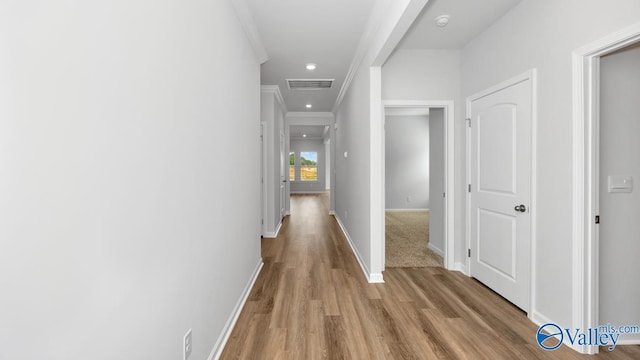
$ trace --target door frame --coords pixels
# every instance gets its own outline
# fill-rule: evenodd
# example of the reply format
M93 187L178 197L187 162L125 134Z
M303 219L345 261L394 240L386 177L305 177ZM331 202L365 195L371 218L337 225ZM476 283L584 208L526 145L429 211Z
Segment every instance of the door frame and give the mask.
M530 279L529 308L527 313L527 317L534 322L535 315L536 272L537 214L537 70L534 68L500 83L472 95L466 98L466 114L465 118L466 124L466 169L466 185L472 184L471 173L471 132L470 128L471 110L471 104L473 101L519 83L530 80L531 88L531 164L530 173L531 179L530 200L529 209L531 218L530 251ZM471 192L465 190L466 224L466 244L467 254L465 262L465 270L466 275L471 276L470 259L468 255L471 242Z
M267 125L265 121L260 121L260 133L261 147L260 151L261 163L260 183L261 189L261 236L265 237L266 233L265 221L266 219L268 210L267 209L267 184L265 180L266 176L267 158L267 154L266 133Z
M457 270L454 259L454 236L455 232L454 221L454 215L456 192L454 180L455 159L454 154L454 130L455 112L453 100L384 100L382 103L383 107L381 127L380 129L382 136L382 156L385 152L386 141L385 138L385 114L384 109L389 108L443 108L445 113L445 122L444 126L445 136L445 199L444 250L444 268L450 270ZM386 243L385 228L385 199L386 189L384 185L381 188L382 207L378 216L382 225L380 228L381 236L382 269L385 270L385 247ZM381 184L385 184L385 161L384 156L381 157Z
M587 328L599 326L599 232L594 220L599 211L599 138L600 120L599 116L600 98L599 94L600 80L600 57L640 41L640 22L602 38L574 51L573 56L573 168L573 257L572 282L573 312L572 316L574 328ZM588 354L598 354L598 346L575 345L575 350Z

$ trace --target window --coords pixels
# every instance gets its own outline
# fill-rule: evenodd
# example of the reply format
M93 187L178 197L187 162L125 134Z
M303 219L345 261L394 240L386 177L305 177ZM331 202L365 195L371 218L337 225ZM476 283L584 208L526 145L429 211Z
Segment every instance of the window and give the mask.
M318 181L317 153L317 152L300 152L300 181Z
M290 152L289 155L289 180L291 181L295 181L295 154L294 152Z

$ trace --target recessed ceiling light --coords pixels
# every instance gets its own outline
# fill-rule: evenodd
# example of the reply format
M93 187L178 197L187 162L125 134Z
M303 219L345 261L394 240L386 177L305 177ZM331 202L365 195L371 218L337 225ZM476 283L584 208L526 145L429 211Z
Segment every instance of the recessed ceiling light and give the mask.
M305 108L312 108L312 106L313 105L309 104L304 105L307 107Z
M308 136L305 134L303 134L303 137L306 138Z
M450 18L450 16L448 15L441 15L437 17L436 16L435 20L438 27L444 27L448 25Z
M310 70L315 70L316 68L316 64L312 63L308 63L310 64L306 64L306 69L312 71Z

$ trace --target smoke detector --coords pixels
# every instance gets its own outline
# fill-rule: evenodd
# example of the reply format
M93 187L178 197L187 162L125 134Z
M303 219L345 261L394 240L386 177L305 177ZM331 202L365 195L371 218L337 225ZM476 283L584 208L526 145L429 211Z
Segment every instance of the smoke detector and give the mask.
M450 18L450 16L448 15L441 15L435 18L436 24L439 27L444 27L448 25Z

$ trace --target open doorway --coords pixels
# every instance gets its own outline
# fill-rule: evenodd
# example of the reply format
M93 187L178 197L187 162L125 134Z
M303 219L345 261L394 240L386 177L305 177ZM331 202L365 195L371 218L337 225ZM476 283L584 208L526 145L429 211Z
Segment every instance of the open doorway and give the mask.
M620 326L635 324L640 321L640 311L635 300L640 296L640 287L632 277L639 269L637 259L637 219L640 214L638 193L633 184L633 179L640 177L636 154L640 149L637 144L640 128L635 120L638 109L637 98L640 93L638 63L640 36L640 23L603 38L575 51L573 57L574 122L573 126L574 144L574 193L573 246L575 259L573 276L574 310L574 327L593 328L607 324ZM640 336L636 333L621 335L618 344L640 344ZM594 354L599 350L597 345L581 345L575 348L580 352Z
M453 102L384 101L383 172L384 185L383 192L384 228L383 239L384 267L423 267L436 266L448 268L453 265L452 256L454 252L448 248L453 245L451 223L453 205L453 194L446 190L453 188L449 182L454 178L449 173L452 169L453 156L452 142L448 137L452 134Z
M429 108L390 108L385 112L385 267L443 267L444 223L444 197L444 114L443 109L434 109L431 113Z
M327 149L330 143L330 134L328 125L291 125L289 128L289 146L288 175L290 194L291 197L311 196L330 198L328 183L330 171L330 153ZM292 207L291 212L295 211Z
M640 249L638 238L640 231L640 193L637 188L640 177L640 163L637 158L640 153L640 124L636 115L640 112L640 104L637 100L640 96L640 43L636 43L603 56L600 60L600 84L599 161L598 212L600 219L598 242L599 242L599 323L619 326L640 324L640 307L637 302L640 297L640 284L635 277L640 271L640 264L637 260ZM620 334L620 344L640 344L640 332Z

